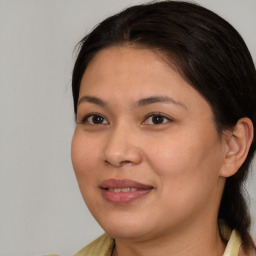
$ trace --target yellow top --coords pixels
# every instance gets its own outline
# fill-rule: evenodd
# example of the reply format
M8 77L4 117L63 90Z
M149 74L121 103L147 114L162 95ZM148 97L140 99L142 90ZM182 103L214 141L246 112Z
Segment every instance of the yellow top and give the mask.
M114 246L114 239L109 236L110 235L104 234L103 235L85 247L83 248L76 254L73 256L111 256ZM224 230L224 232L221 232L223 236L223 238L228 240L229 239L224 253L223 256L239 256L239 249L241 245L242 241L238 233L234 230L233 230L230 235L230 232ZM47 256L59 256L55 254L50 254L52 255L44 255Z
M233 230L230 238L228 242L224 253L223 256L237 256L239 255L239 251L242 241L239 235L236 231L237 230Z
M76 254L73 256L111 256L114 246L114 239L105 233L94 241L82 249Z

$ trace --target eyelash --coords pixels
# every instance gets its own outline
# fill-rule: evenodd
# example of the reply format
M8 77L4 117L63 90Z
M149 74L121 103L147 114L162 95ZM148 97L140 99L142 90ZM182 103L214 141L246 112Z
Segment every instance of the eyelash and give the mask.
M79 123L82 124L89 123L87 124L94 125L104 125L109 124L109 123L105 117L100 114L96 113L92 113L84 116ZM162 123L153 123L153 122L148 125L159 125L164 124L164 123L173 121L173 120L160 113L151 113L147 115L142 123L142 124L146 124L146 120L150 118L159 117L160 117L160 121L165 121ZM88 118L98 117L102 118L103 122L103 123L94 123L87 121L90 119ZM155 121L157 121L156 119Z
M157 117L163 118L161 119L166 120L162 123L158 124L154 123L156 124L152 123L148 125L161 125L167 122L169 122L173 121L173 120L165 116L165 115L158 112L159 113L151 113L147 115L143 122L144 123L145 123L147 119Z
M87 123L91 125L104 125L108 124L108 122L105 117L100 114L96 113L90 113L92 114L88 114L83 117L80 122L77 123L83 124ZM94 117L99 117L107 121L107 123L103 123L97 124L88 122L89 118L93 118Z

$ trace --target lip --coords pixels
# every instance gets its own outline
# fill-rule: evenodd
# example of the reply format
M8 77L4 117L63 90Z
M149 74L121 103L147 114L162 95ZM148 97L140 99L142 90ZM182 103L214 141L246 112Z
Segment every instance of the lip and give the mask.
M145 196L153 190L153 186L141 183L133 180L127 179L107 179L109 180L105 180L100 184L100 188L102 192L104 199L111 203L116 204L128 204L140 198ZM126 188L130 188L131 189L127 191Z

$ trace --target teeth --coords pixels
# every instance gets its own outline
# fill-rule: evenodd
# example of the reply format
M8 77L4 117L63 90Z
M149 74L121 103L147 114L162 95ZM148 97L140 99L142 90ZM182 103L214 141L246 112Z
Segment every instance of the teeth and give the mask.
M137 190L136 188L108 188L109 191L117 193L124 192L133 192Z

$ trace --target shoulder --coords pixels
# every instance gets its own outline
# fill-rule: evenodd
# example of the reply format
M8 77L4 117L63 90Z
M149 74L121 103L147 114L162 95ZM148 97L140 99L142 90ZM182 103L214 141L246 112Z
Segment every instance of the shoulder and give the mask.
M238 256L256 256L255 251L249 249L245 250L247 249L243 246L242 239L239 233L235 230L233 230L230 236L224 253L223 256L227 256L231 255Z
M114 247L115 242L113 241L115 240L108 235L106 233L101 236L83 248L73 256L110 256ZM56 254L48 254L46 255L42 255L45 256L60 256Z
M109 236L107 233L104 234L89 244L80 250L75 256L110 256L114 246L114 239Z

